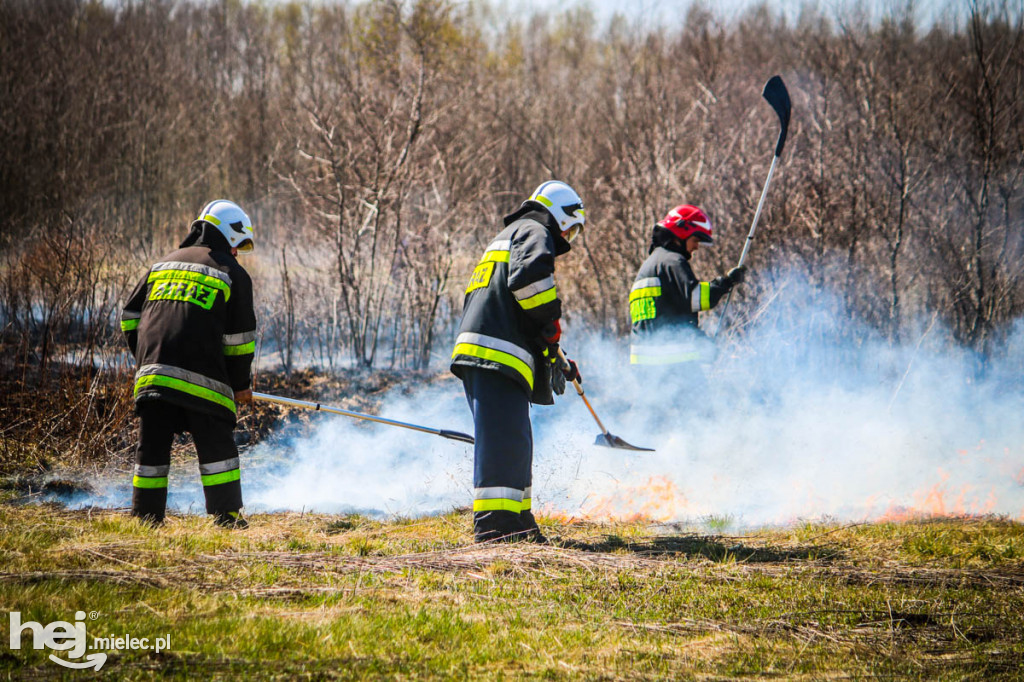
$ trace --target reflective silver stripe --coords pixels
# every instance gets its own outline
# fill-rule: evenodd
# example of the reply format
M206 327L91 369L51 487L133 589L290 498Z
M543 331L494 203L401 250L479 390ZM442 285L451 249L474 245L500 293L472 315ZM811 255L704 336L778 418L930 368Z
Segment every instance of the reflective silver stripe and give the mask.
M456 340L456 345L464 343L480 346L507 353L514 356L527 364L531 371L534 371L533 355L528 351L508 341L477 333L469 332L464 332L459 334Z
M649 277L647 278L639 279L635 281L631 288L631 291L644 288L655 287L661 287L661 282L659 277Z
M521 502L524 497L524 491L517 489L505 487L485 487L483 488L474 488L474 500L487 499L507 499Z
M701 290L699 284L694 289L691 294L690 307L691 305L691 312L701 312Z
M215 268L201 264L193 263L169 261L154 264L150 272L155 272L167 270L180 270L194 272L216 278L221 280L230 286L231 284L231 278L227 273Z
M135 376L136 381L143 376L154 375L159 375L173 377L214 391L234 401L234 392L230 386L195 372L164 364L148 364L139 368Z
M532 486L529 486L523 490L523 499L528 499L532 498Z
M170 465L147 465L137 464L135 468L135 476L153 478L164 477L168 476L170 469Z
M242 345L246 343L254 341L256 337L256 330L233 334L226 334L222 336L223 345L227 345L231 346L236 345Z
M226 460L204 464L200 463L200 471L201 475L212 475L240 468L240 462L238 457L234 457Z
M509 251L511 247L511 240L496 240L491 243L488 246L485 250L485 253L489 251Z
M127 311L123 311L121 317L122 320L141 319L141 312Z
M523 300L540 293L555 287L555 282L552 275L538 281L525 286L512 292L514 296L517 300Z

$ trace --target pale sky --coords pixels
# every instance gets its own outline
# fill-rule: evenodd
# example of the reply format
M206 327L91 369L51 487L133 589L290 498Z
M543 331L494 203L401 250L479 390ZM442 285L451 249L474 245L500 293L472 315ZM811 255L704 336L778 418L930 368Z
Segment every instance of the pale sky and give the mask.
M508 0L494 2L494 6L514 11L518 8L528 11L532 9L549 11L555 13L573 5L588 4L602 24L618 12L633 21L640 21L649 29L661 26L670 29L680 27L693 0ZM789 20L795 20L804 6L817 6L824 16L847 16L855 6L865 9L871 17L877 19L897 8L914 7L914 12L920 23L930 24L953 8L960 14L967 9L967 0L765 0L769 7L781 9ZM731 18L749 7L761 4L760 0L714 0L707 2L720 17Z

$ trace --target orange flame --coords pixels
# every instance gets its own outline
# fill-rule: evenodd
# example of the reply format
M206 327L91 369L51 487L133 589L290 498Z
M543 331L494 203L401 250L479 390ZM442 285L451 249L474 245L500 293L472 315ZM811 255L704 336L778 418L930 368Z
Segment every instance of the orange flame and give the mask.
M675 483L665 476L651 476L646 482L638 485L624 486L610 495L599 499L582 509L583 515L588 518L609 518L626 521L666 521L679 517L679 512L687 507L686 497L681 493Z
M940 517L964 517L981 516L992 513L997 505L995 489L990 487L986 498L982 499L973 485L967 484L961 487L959 491L949 491L946 485L950 478L949 473L939 467L938 474L940 480L929 488L913 494L914 502L912 506L893 504L877 519L881 521L902 521ZM874 496L868 502L874 501Z

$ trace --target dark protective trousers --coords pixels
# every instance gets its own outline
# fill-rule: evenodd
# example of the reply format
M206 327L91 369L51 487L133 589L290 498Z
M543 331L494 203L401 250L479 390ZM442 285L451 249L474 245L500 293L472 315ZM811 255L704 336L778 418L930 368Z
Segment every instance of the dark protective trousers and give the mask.
M474 459L474 512L506 511L517 514L532 508L532 471L533 445L530 418L530 397L516 382L496 371L481 369L465 369L464 374L464 388L474 420L475 434Z
M133 490L132 515L161 523L165 515L171 447L175 433L188 432L192 435L197 453L208 513L217 514L241 510L242 504L238 451L233 438L234 427L231 423L206 414L190 410L158 400L139 403L138 408L140 422Z

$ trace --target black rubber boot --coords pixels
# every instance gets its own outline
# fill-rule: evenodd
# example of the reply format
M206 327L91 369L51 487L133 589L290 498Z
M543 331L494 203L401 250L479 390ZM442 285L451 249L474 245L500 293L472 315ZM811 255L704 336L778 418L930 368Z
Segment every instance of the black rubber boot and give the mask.
M165 517L167 487L154 489L133 487L132 515L155 527L163 524Z
M541 531L531 510L525 510L520 513L520 522L522 527L526 532L524 539L529 542L540 544L548 544L548 539Z
M514 542L526 540L526 534L521 524L520 515L509 511L498 510L485 512L474 512L474 540L478 543L495 541L504 542Z
M215 514L214 522L217 526L237 530L243 530L248 528L248 524L238 511L231 511L227 512L220 512Z
M165 520L165 515L162 513L144 513L133 509L132 514L133 517L139 518L142 523L152 528L157 528L163 525Z

